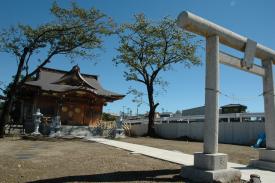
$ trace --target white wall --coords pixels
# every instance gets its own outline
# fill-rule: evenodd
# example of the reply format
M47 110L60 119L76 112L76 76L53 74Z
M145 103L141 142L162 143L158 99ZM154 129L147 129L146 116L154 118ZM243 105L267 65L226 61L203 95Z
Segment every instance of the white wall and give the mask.
M137 136L142 136L146 134L148 130L148 124L134 124L136 125L131 125L130 127L132 135Z
M255 144L259 133L264 131L264 122L230 122L232 123L220 122L219 125L219 142L222 143L238 144L247 145L251 145ZM193 139L203 141L203 122L194 122L192 123L169 123L155 124L156 133L160 136L164 138L170 139L183 137L185 136ZM138 136L146 134L147 130L147 124L140 124L138 125L132 125L132 131Z

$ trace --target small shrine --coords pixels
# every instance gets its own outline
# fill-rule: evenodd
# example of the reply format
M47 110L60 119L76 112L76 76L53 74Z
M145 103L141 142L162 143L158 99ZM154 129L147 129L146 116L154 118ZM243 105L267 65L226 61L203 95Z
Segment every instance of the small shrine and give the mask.
M27 122L33 121L33 114L37 111L38 107L43 115L43 120L50 123L56 116L60 116L61 125L80 125L93 126L99 123L101 119L103 106L110 102L121 99L125 96L103 89L98 80L98 76L85 74L80 73L80 69L78 66L74 66L70 71L65 71L48 68L41 68L36 77L26 82L19 93L17 105L20 109L19 112L20 114L19 121L23 124Z

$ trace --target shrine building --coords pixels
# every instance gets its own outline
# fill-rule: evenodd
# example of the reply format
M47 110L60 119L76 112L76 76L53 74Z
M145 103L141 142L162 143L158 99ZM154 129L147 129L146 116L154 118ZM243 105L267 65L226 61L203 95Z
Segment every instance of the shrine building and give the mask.
M74 66L70 71L65 71L48 68L41 68L36 77L25 82L19 94L17 105L20 109L18 118L21 123L32 121L33 113L39 108L46 121L50 122L52 117L59 115L60 116L62 125L82 125L93 126L101 121L103 106L110 102L112 102L121 99L125 96L103 89L98 80L98 76L85 74L80 73L80 69L78 66Z

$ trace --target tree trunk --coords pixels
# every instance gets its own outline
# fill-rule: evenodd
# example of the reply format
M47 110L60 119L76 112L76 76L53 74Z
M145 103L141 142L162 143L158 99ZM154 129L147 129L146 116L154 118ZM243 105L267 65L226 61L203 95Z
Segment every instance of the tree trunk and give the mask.
M19 63L16 74L11 87L7 94L7 101L6 101L1 115L0 122L0 138L4 138L5 132L5 126L7 123L8 122L11 110L18 87L18 82L19 84L21 74L25 63L25 59L28 52L28 48L25 48L23 54L21 55Z
M148 130L147 135L151 137L154 137L155 135L154 120L155 122L155 111L158 105L159 105L158 103L156 104L154 103L153 92L154 94L153 86L151 85L147 85L147 89L149 105L150 108L148 118L149 122L148 123Z
M9 116L11 109L13 100L8 97L7 101L5 102L3 110L1 115L0 130L0 138L4 138L5 132L5 126L6 124L9 120Z

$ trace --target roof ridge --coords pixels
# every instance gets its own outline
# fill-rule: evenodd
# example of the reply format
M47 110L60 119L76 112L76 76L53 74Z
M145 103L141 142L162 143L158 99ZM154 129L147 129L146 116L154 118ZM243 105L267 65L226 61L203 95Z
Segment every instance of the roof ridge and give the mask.
M40 69L40 70L44 70L52 72L60 73L64 74L70 72L68 71L57 69L47 67L43 67L41 68ZM80 71L80 73L82 76L92 78L98 80L98 75L94 75L82 73Z

